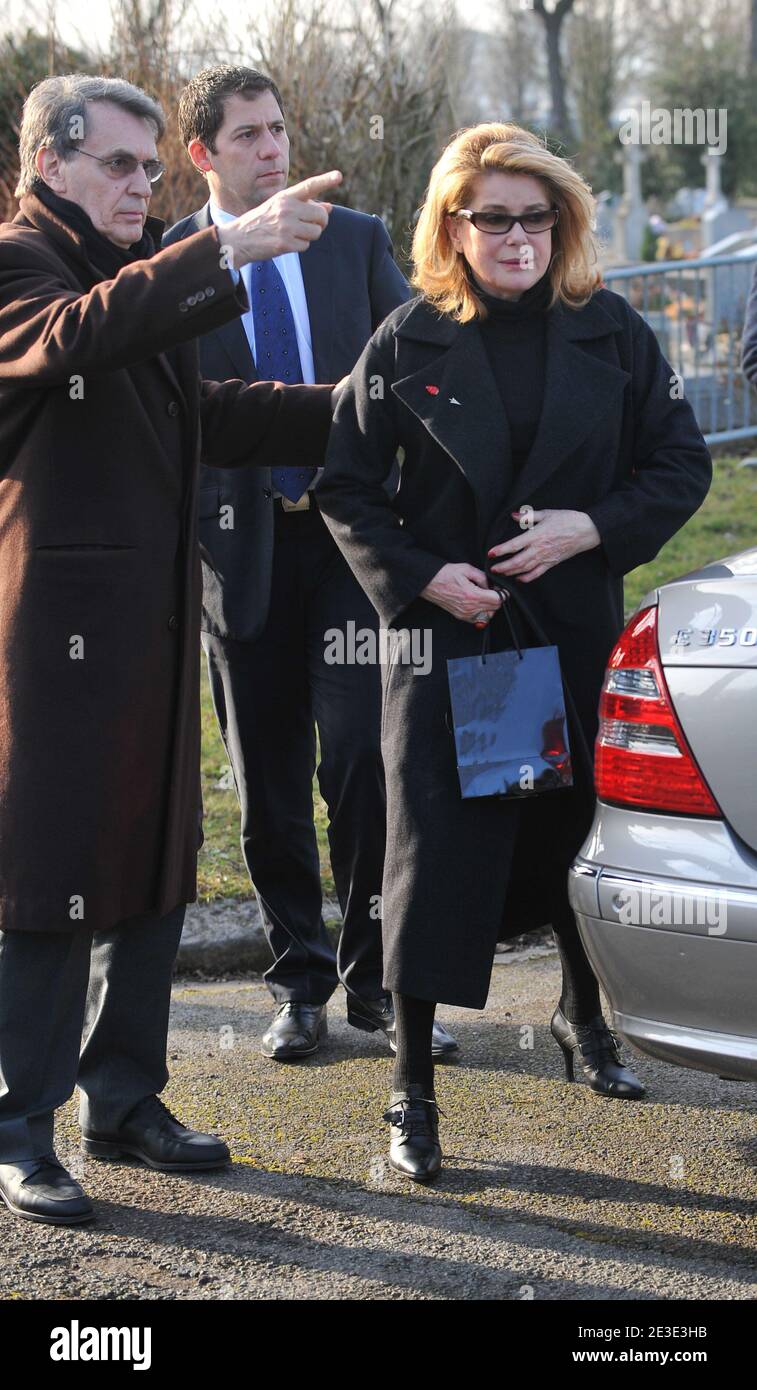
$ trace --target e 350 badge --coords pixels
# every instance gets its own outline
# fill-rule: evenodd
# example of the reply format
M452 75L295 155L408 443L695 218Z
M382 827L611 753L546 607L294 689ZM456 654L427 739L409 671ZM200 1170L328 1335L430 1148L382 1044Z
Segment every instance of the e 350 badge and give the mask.
M670 645L687 647L695 645L699 647L716 646L730 647L737 646L757 646L757 627L729 628L679 628Z

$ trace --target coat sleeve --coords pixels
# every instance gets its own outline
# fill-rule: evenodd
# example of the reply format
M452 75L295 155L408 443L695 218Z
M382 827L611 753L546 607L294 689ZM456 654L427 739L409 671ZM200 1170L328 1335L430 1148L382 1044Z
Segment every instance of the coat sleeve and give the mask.
M252 464L260 466L283 465L318 467L322 465L332 419L331 385L301 385L289 386L275 382L258 382L248 385L241 380L232 379L223 383L205 381L201 382L201 461L212 466L226 468Z
M445 563L444 559L420 548L400 520L383 485L390 472L402 440L398 423L398 402L391 389L394 374L393 357L382 341L391 337L384 328L371 339L357 363L340 398L334 418L324 472L316 487L319 506L329 529L362 587L387 627L416 598Z
M0 381L33 387L67 385L72 375L96 376L146 360L177 344L192 339L241 315L249 306L243 285L236 285L223 263L216 227L210 227L147 258L127 265L112 279L99 282L85 294L71 288L63 266L44 235L22 227L0 239Z
M757 386L757 265L754 271L746 309L742 345L742 369L750 385Z
M704 501L712 479L712 460L689 402L681 396L674 371L662 353L653 330L639 314L633 314L636 320L631 371L633 450L632 476L596 503L585 509L597 528L610 570L620 576L654 559L663 545L682 527Z

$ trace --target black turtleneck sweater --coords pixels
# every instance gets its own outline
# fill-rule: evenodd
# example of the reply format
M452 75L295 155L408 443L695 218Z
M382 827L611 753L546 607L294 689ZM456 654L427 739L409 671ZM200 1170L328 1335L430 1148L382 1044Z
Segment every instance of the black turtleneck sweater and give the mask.
M549 276L547 272L516 301L498 298L486 292L474 281L475 290L488 311L486 319L478 319L479 329L501 394L510 428L513 475L517 473L527 458L536 435L543 399L546 352L546 313L552 294Z

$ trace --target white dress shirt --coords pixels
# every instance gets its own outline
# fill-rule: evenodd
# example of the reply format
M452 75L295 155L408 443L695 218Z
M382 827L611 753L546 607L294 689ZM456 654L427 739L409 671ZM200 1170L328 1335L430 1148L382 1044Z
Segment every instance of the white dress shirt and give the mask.
M293 315L302 370L303 382L311 384L315 383L315 378L310 325L299 254L293 252L274 257L274 262L283 280ZM255 359L255 335L252 308L243 317L242 321L254 361ZM219 226L237 219L217 206L210 200L210 214L214 223ZM241 271L249 298L252 303L251 284L252 269L249 262Z

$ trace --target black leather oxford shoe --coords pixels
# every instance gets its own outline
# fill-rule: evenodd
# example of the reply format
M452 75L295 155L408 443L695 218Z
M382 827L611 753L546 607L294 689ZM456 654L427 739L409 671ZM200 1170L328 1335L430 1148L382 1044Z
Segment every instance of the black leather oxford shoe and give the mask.
M280 1061L288 1061L311 1055L318 1049L321 1040L327 1036L328 1028L326 1006L315 1006L294 1001L287 1001L278 1007L270 1027L261 1040L261 1051L264 1056Z
M47 1224L75 1224L92 1219L95 1213L92 1204L81 1188L52 1152L42 1157L0 1165L0 1195L8 1208L13 1214L22 1218Z
M434 1099L423 1096L423 1087L412 1082L407 1091L391 1092L389 1107L383 1117L392 1125L389 1162L394 1169L415 1181L427 1183L433 1181L440 1174L442 1153L438 1138L438 1107Z
M150 1096L141 1101L130 1113L117 1131L110 1133L83 1131L81 1143L82 1152L97 1158L117 1160L123 1156L136 1157L154 1170L185 1172L213 1169L228 1164L231 1156L227 1145L217 1137L188 1129L179 1122L157 1096Z
M602 1015L598 1015L586 1025L568 1022L558 1005L551 1020L550 1031L562 1050L567 1080L573 1081L576 1063L593 1091L613 1098L640 1099L645 1093L645 1089L632 1071L623 1064L619 1051L617 1035L609 1029Z
M381 1030L387 1038L392 1052L396 1055L396 1023L391 994L372 1001L358 1000L348 995L347 1015L349 1023L356 1028L369 1032ZM435 1019L432 1034L432 1056L435 1061L444 1061L459 1051L459 1043L441 1022Z

